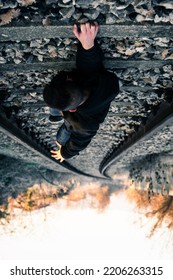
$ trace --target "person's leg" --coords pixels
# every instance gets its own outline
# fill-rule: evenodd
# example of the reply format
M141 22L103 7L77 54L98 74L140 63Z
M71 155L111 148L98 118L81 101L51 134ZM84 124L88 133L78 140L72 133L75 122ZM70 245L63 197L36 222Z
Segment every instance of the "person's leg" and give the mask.
M49 108L50 113L49 120L52 122L57 122L63 120L63 116L61 112L62 111L57 110L59 109L53 108Z
M69 139L71 134L71 131L70 124L65 120L61 127L59 129L56 136L56 139L63 147Z

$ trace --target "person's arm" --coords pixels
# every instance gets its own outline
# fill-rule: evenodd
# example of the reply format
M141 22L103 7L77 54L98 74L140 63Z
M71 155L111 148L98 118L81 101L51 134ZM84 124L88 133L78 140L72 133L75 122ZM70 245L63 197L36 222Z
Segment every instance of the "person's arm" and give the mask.
M98 24L96 23L92 24L88 23L84 24L81 24L80 28L80 32L78 29L76 25L74 25L73 30L74 35L78 38L79 42L77 50L76 61L76 65L78 70L86 73L95 72L101 70L103 67L102 61L103 59L103 55L101 50L96 40L95 40L98 30Z

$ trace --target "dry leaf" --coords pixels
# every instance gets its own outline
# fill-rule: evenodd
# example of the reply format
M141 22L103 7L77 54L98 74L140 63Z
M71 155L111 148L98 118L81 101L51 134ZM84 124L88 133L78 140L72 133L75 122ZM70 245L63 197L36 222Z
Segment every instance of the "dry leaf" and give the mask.
M140 47L145 46L144 42L136 41L134 45L136 47Z
M20 9L12 9L10 10L4 14L3 13L0 17L0 26L8 24L13 20L11 19L17 18L20 14Z
M125 51L125 55L130 56L134 54L136 52L135 49L128 49Z
M33 4L36 3L36 0L18 0L17 2L23 6L28 6Z
M44 26L48 26L51 25L51 21L49 17L48 16L42 20L42 22Z
M57 57L58 53L57 55L57 51L56 47L49 45L48 46L48 51L50 55L50 57L54 57L53 58Z
M137 52L142 53L143 53L143 52L145 49L145 47L137 47L136 50Z
M163 59L165 59L167 55L169 50L167 49L165 49L162 53L161 55Z

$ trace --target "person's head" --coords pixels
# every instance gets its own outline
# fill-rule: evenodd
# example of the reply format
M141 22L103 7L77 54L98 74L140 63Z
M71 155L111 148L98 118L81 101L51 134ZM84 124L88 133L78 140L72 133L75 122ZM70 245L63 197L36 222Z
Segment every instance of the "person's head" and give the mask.
M58 109L61 111L69 111L73 112L79 106L83 103L84 103L87 98L87 92L78 85L76 81L70 78L68 78L68 76L66 72L61 72L61 73L55 76L50 83L44 88L43 95L44 100L49 107Z

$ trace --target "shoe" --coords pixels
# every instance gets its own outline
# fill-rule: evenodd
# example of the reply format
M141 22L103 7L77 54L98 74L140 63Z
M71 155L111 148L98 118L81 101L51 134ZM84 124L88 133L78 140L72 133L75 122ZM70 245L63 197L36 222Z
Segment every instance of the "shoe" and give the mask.
M64 118L61 116L56 116L50 115L49 117L49 121L52 122L58 122L63 120Z

